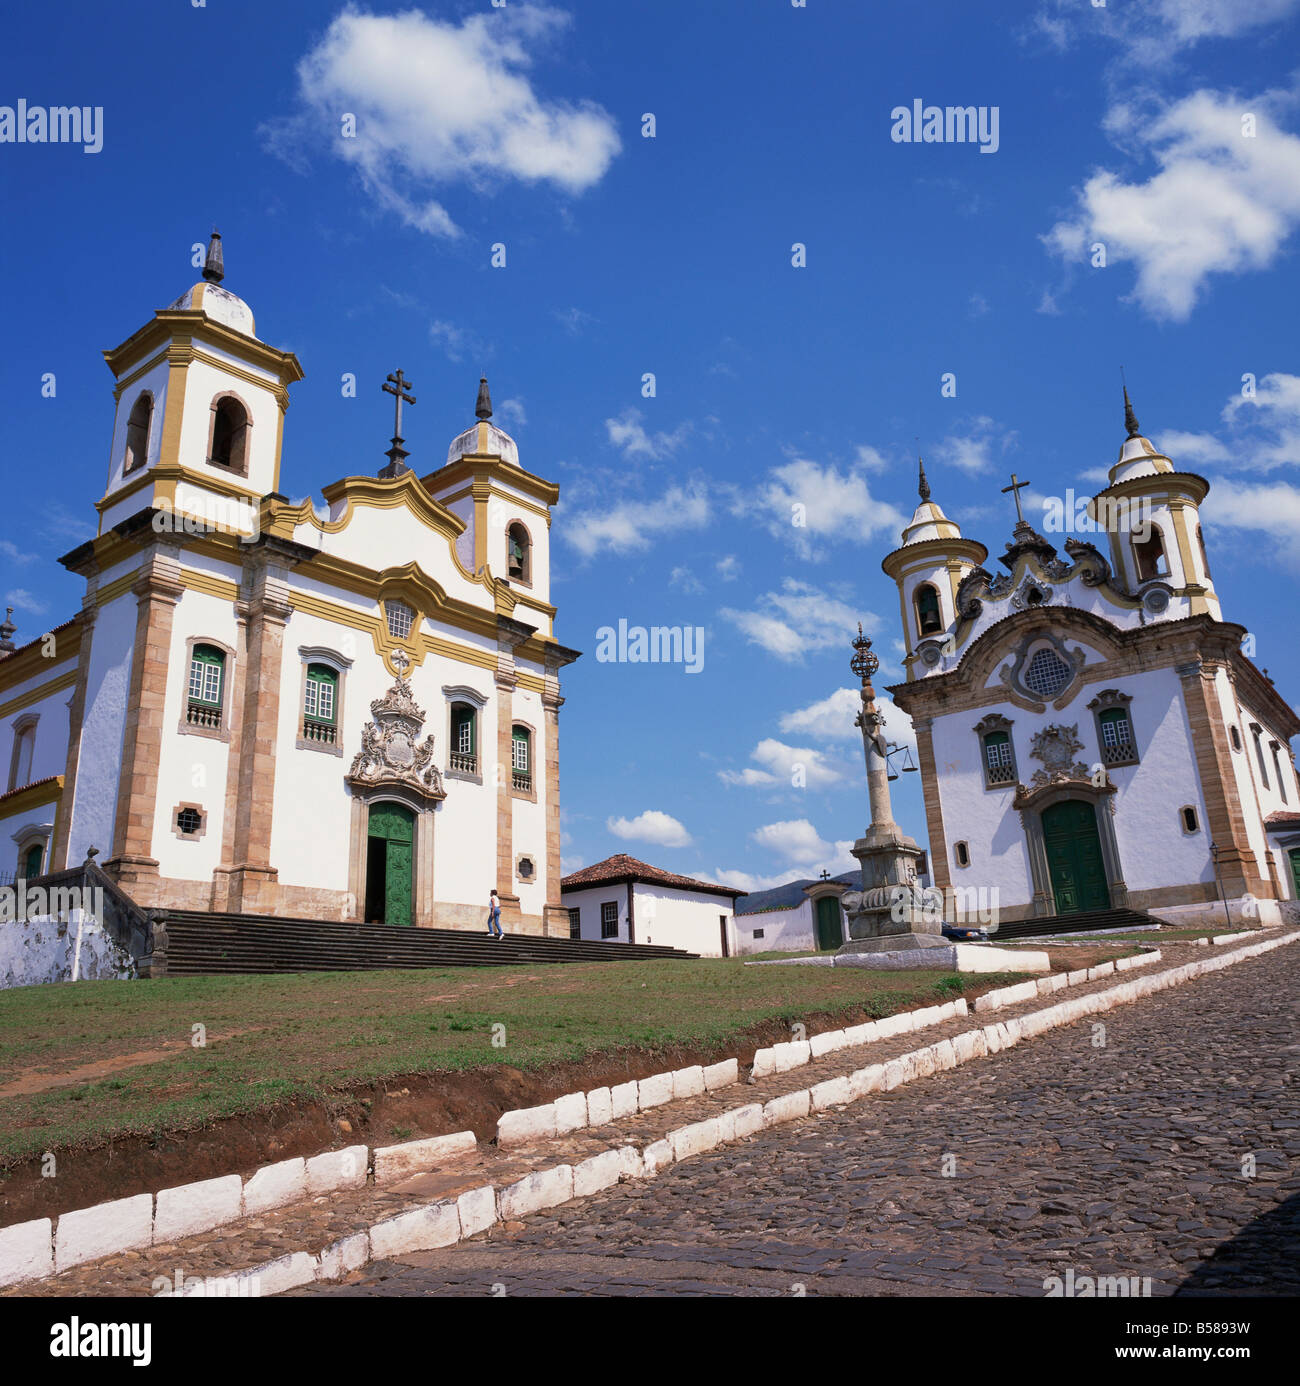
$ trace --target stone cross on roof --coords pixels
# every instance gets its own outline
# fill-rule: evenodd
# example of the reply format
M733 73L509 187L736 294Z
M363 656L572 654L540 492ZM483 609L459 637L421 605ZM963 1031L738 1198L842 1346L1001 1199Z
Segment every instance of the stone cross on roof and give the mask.
M387 380L380 388L395 397L395 427L391 448L386 452L390 463L378 473L381 477L390 478L409 470L404 463L409 454L403 447L402 426L402 402L413 405L417 402L415 396L407 391L413 388L413 383L404 378L401 368L388 375Z
M1001 488L1003 493L1011 492L1015 500L1018 524L1023 524L1024 520L1019 493L1020 490L1031 484L1027 481L1018 481L1017 476L1013 471L1011 475L1011 485Z

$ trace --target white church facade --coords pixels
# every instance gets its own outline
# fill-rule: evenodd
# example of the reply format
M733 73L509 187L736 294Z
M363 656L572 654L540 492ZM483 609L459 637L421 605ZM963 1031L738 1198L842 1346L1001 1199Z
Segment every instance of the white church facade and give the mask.
M1270 922L1300 894L1300 790L1289 740L1300 732L1300 717L1241 648L1248 632L1222 615L1199 522L1210 484L1178 468L1143 436L1125 395L1127 435L1106 487L1087 504L1097 533L1064 540L1063 555L1021 517L994 576L982 566L989 553L932 503L922 468L920 505L883 567L899 588L907 681L889 690L916 728L934 882L948 900L994 902L1001 922L1128 907L1174 921L1221 922L1225 896L1233 919Z
M568 917L560 902L559 748L560 670L578 655L555 640L548 533L559 488L522 467L515 441L493 423L486 382L481 382L475 422L452 441L445 463L421 476L408 467L400 433L401 402L414 402L400 371L389 380L399 419L387 467L324 486L324 506L291 502L279 489L285 415L300 363L257 338L250 308L224 287L220 238L214 236L202 280L105 356L116 380L113 437L97 535L61 560L86 583L81 612L43 637L15 649L11 621L0 632L0 755L10 756L0 801L0 865L29 876L80 864L89 851L139 905L438 927L485 928L489 889L500 891L506 930L568 936Z

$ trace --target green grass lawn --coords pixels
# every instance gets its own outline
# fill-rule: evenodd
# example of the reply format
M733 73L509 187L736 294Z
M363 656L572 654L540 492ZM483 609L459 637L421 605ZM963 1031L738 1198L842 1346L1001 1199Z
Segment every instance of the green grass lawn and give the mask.
M747 968L739 958L686 961L170 979L136 983L94 982L21 988L0 993L0 1170L47 1150L95 1147L116 1136L194 1130L220 1118L263 1112L294 1099L318 1099L370 1081L499 1064L534 1070L619 1050L719 1045L755 1022L804 1022L811 1032L832 1027L837 1015L878 1015L956 997L969 987L1005 984L1016 974L875 973L831 968ZM33 1091L14 1091L15 1083L47 1082L52 1074L82 1079ZM117 1057L128 1063L102 1076L75 1071ZM206 1047L190 1044L195 1025L206 1027ZM496 1025L504 1026L504 1047L491 1044Z

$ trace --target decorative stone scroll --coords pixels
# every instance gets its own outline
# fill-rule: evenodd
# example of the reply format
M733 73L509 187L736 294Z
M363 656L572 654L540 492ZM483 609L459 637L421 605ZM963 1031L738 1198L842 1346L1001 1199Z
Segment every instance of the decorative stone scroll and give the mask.
M393 662L399 669L398 678L386 695L370 703L373 722L363 726L361 751L357 754L345 779L353 787L370 789L385 785L404 787L431 801L446 798L440 772L434 762L434 738L431 734L420 743L419 736L425 721L425 714L415 701L405 673L410 661L399 651Z
M1031 755L1043 763L1044 768L1034 772L1031 783L1036 786L1070 780L1089 780L1090 774L1088 767L1072 758L1084 745L1077 737L1078 723L1068 727L1060 724L1051 724L1034 735L1031 741Z

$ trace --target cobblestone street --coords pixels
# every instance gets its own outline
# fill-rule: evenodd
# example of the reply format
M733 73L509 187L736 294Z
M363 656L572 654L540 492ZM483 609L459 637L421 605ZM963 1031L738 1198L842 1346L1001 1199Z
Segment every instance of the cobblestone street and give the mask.
M676 1165L656 1179L630 1183L452 1248L374 1264L348 1283L301 1292L342 1295L641 1294L1042 1294L1049 1276L1149 1277L1151 1294L1299 1294L1300 1124L1292 1078L1300 1042L1296 951L1284 949L967 1065Z

